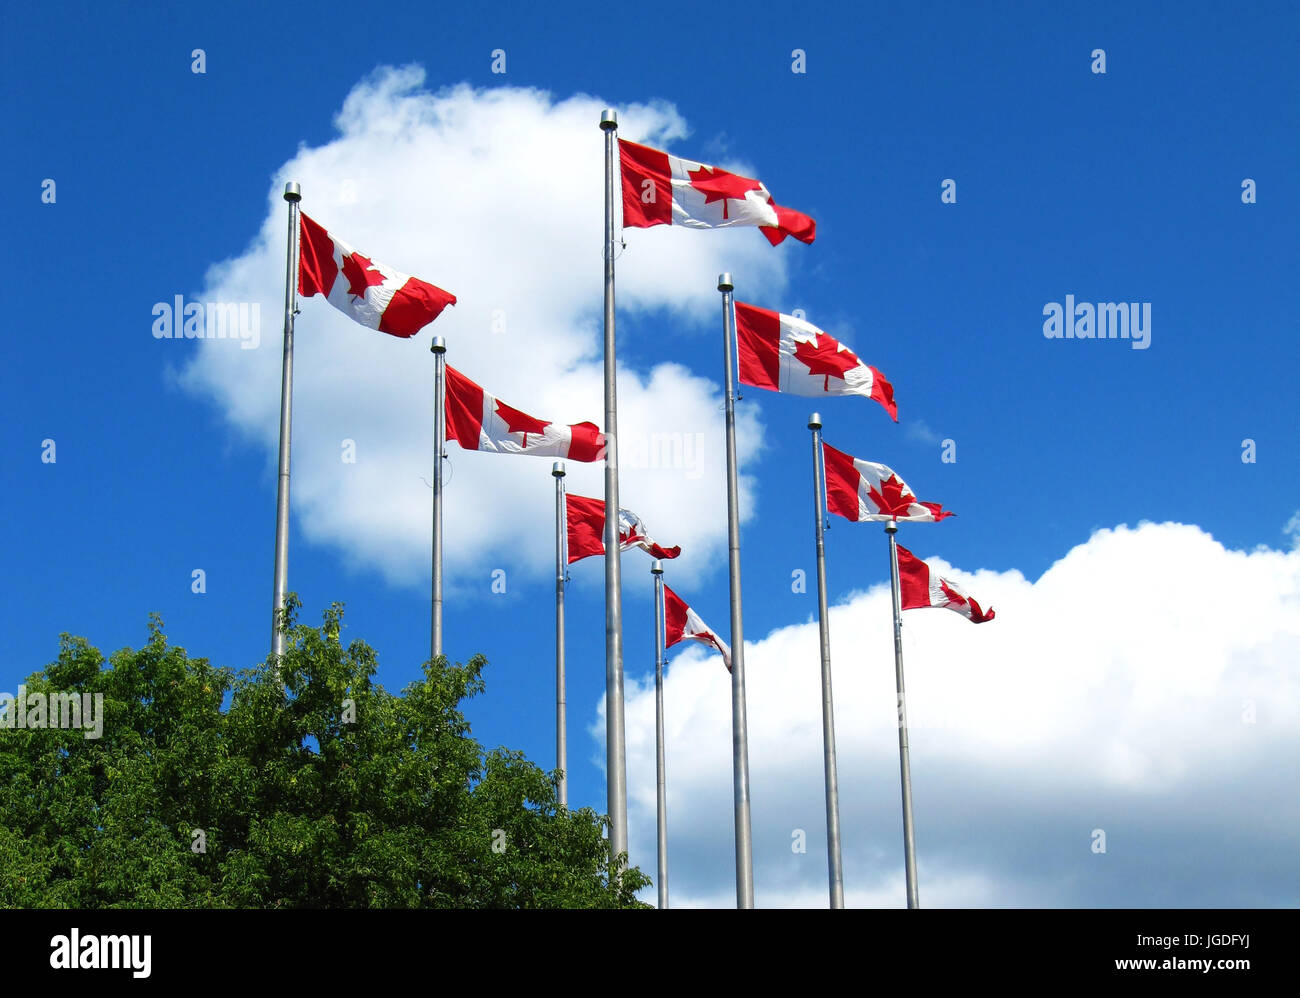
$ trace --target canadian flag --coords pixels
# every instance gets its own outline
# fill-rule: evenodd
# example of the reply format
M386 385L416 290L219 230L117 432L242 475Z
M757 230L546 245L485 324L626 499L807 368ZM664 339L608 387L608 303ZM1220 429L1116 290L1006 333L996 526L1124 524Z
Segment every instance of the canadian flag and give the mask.
M566 493L566 514L569 564L592 555L604 555L605 504L603 500ZM635 546L648 552L653 558L672 559L680 555L681 547L664 548L648 537L643 521L633 512L621 508L619 517L620 549L626 551Z
M712 646L720 652L727 668L731 670L731 653L728 645L703 623L701 618L679 597L666 585L664 585L665 621L665 648L670 647L685 639L695 640Z
M899 569L900 589L903 609L939 607L955 610L976 624L994 619L995 613L991 607L985 612L976 601L956 585L932 573L927 564L900 545L896 545Z
M892 386L876 368L862 362L854 352L817 327L799 318L737 301L735 307L739 378L743 384L804 396L858 395L878 401L897 423L897 411Z
M411 337L440 314L446 306L457 303L455 296L435 286L370 259L330 233L307 215L300 213L300 253L299 292L304 298L322 294L330 303L362 325L399 337Z
M942 510L941 504L920 502L910 488L887 466L855 458L823 442L827 506L829 511L853 521L872 520L907 520L923 522L934 522L956 514Z
M642 228L670 224L702 229L744 225L757 226L774 246L790 235L805 243L814 242L816 225L813 219L799 212L776 205L763 183L721 169L680 158L646 146L619 140L623 190L623 226Z
M537 419L508 405L485 392L483 388L448 365L446 369L445 411L447 441L457 441L464 449L567 458L579 462L595 462L604 458L605 437L594 423L586 422L566 426Z

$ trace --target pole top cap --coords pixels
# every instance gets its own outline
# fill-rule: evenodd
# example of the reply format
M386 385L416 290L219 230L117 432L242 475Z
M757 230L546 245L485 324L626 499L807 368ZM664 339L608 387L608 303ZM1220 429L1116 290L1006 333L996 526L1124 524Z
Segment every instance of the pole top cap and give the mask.
M607 108L602 110L600 124L601 129L606 131L618 128L618 119L616 110Z
M722 273L718 279L718 291L727 292L734 290L734 285L731 273Z
M821 417L819 413L815 412L810 415L807 425L809 429L819 429L823 426Z
M663 575L663 570L662 561L658 559L652 560L651 571L652 575Z
M888 534L892 534L896 532L898 528L897 521L895 518L885 522L885 532Z
M431 352L440 354L446 352L446 346L444 337L440 335L434 335L431 340Z
M563 461L557 461L553 462L552 475L557 478L564 477L566 473L565 469L565 465Z
M291 181L286 183L283 198L288 202L297 202L301 200L301 192L299 183Z

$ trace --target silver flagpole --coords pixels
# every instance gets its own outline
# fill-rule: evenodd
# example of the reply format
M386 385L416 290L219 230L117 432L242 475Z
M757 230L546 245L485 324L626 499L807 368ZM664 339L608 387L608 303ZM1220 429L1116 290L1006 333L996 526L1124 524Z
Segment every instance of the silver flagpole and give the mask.
M443 459L445 455L445 341L443 337L434 335L431 342L431 350L435 359L435 399L432 525L433 529L432 552L431 645L431 660L443 653L443 516L442 503L443 481Z
M899 573L896 538L897 522L892 520L886 523L885 529L889 538L891 569L898 718L901 786L902 791L907 899L908 909L919 908L914 842L911 782L903 666L901 604Z
M666 841L667 836L663 676L665 652L665 622L662 561L655 559L651 567L654 583L656 718L657 839L658 851L658 909L667 909L669 905Z
M822 421L819 413L812 413L808 423L812 436L814 460L815 528L821 668L822 712L824 743L824 761L830 907L835 910L844 908L835 732L832 688L827 590L824 545L824 476L821 434Z
M754 908L745 684L739 543L738 477L735 438L733 355L735 332L734 327L733 282L730 274L724 273L718 278L718 290L722 293L724 342L727 481L728 497L728 531L731 628L734 806L737 900L737 908Z
M299 203L301 199L300 185L295 182L287 182L283 196L289 206L282 375L282 388L279 433L277 508L273 583L273 626L271 652L277 659L284 654L285 636L279 626L279 618L285 604L289 534L290 458L294 318L296 311L299 241Z
M564 603L567 562L567 515L564 480L566 472L563 460L553 463L552 474L555 478L556 494L556 760L556 766L560 773L557 790L559 808L567 809L567 754Z
M617 113L607 108L602 113L600 125L605 137L604 349L605 515L604 541L605 553L607 767L607 792L610 823L609 839L611 855L615 860L628 849L624 715L624 687L621 618L621 553L619 541L619 494L617 448L616 364L615 343L615 198L618 187L616 135Z

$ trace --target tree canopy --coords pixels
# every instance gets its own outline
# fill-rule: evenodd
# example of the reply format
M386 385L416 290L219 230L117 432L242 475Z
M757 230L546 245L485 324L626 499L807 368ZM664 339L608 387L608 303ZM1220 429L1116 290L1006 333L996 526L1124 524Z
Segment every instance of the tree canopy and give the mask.
M27 691L103 694L103 735L58 728L0 728L0 905L11 907L525 908L640 907L633 894L650 881L636 868L613 873L605 837L607 819L590 809L559 809L554 778L514 750L483 748L472 736L461 703L485 690L481 655L459 666L440 658L425 664L422 678L394 696L375 681L376 655L363 641L340 644L343 608L333 603L318 629L297 622L298 601L292 598L283 620L288 647L276 673L272 660L238 673L168 644L159 617L151 615L148 642L141 650L123 649L107 659L84 639L62 635L58 660L26 680Z

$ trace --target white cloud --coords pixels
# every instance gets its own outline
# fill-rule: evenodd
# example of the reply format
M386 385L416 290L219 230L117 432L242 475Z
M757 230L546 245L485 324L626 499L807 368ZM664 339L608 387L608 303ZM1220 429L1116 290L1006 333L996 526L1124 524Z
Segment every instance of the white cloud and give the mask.
M936 432L923 420L910 420L904 423L904 432L907 439L927 444L938 444L941 439L940 435Z
M928 906L1282 905L1300 903L1300 863L1291 844L1300 813L1294 789L1300 780L1300 551L1231 551L1193 525L1148 524L1098 531L1032 583L1017 572L961 572L935 558L930 563L998 612L996 620L979 626L938 608L905 613L905 655L921 900ZM756 892L759 905L826 905L826 865L817 627L811 619L747 643L746 657ZM831 626L846 894L851 905L901 905L904 900L891 611L885 579L831 607ZM734 904L731 744L729 678L717 657L692 647L674 658L665 680L671 888L677 905ZM654 692L644 678L629 684L626 704L632 861L654 870ZM916 528L905 542L923 556L939 538L935 528ZM1106 830L1107 852L1092 853L1092 831ZM796 828L806 833L807 854L790 850Z
M601 356L603 201L603 135L598 126L602 101L581 95L558 101L542 91L515 88L422 90L422 68L380 69L351 92L336 120L339 136L321 147L301 149L274 178L258 236L243 255L211 268L202 300L262 303L261 349L243 350L231 341L196 341L197 355L181 375L183 385L214 400L231 424L264 452L272 489L278 425L286 211L280 192L289 179L302 183L304 211L368 255L450 290L460 302L410 342L358 327L319 298L303 300L296 327L292 501L294 524L315 542L335 546L351 564L377 569L396 583L427 585L432 451L432 359L427 346L433 330L447 337L448 362L511 404L548 420L603 422ZM617 269L620 341L663 334L635 317L662 308L674 323L712 333L654 348L658 358L683 350L705 379L672 362L641 370L622 360L619 379L621 499L645 519L658 539L685 548L675 573L688 580L706 568L724 542L723 432L714 322L720 310L713 277L724 269L743 274L747 286L785 284L784 247L775 250L753 230L681 233L661 229L628 231ZM465 453L453 444L444 531L449 585L485 577L484 564L541 574L553 558L553 486L549 459ZM654 103L620 108L622 136L665 144L685 135L685 124L670 104ZM738 419L738 446L742 462L760 448L761 422L751 406ZM601 465L569 465L571 492L602 494ZM755 491L752 480L742 476L743 508L753 511ZM355 440L356 464L341 461L342 441ZM505 333L492 332L494 319L504 318Z

